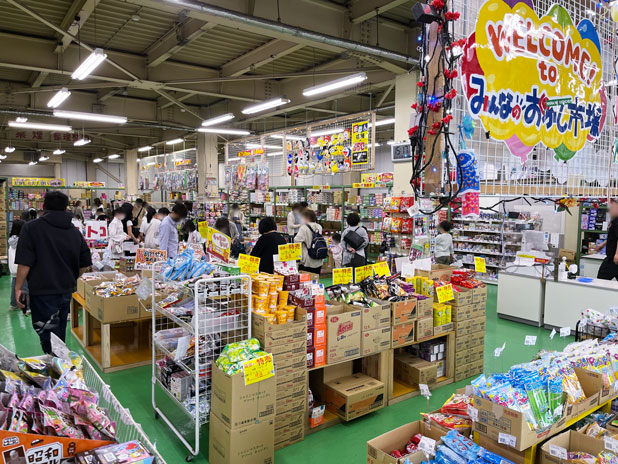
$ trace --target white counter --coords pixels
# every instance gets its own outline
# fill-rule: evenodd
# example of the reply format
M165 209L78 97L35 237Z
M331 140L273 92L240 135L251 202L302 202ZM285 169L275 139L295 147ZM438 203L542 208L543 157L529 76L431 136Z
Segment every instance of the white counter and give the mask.
M543 325L544 286L540 278L541 272L540 267L534 266L535 267L520 268L516 273L504 272L500 272L498 278L497 312L499 317L529 324L539 327Z
M580 275L588 277L596 278L598 274L598 270L603 260L605 259L606 255L598 253L588 255L582 255L580 258Z
M618 305L618 281L599 280L595 278L592 282L586 283L575 280L561 280L557 281L547 280L545 287L544 324L548 327L564 327L569 326L574 332L577 322L581 316L582 311L588 308L594 309L604 313L608 311L609 307Z

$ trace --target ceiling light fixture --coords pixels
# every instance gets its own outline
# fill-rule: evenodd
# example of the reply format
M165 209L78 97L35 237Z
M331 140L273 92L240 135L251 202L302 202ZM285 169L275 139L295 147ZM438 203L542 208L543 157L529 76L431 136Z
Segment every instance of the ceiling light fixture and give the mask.
M113 123L122 124L126 123L128 119L126 117L120 116L100 114L76 112L72 111L60 110L55 109L54 112L54 117L83 120L92 121Z
M147 166L153 166L157 163L153 162L149 162L148 164L147 162Z
M71 77L74 79L81 80L85 79L89 75L105 60L107 56L101 48L95 48L91 54L85 59L73 73Z
M145 146L137 149L138 152L144 152L152 150L153 147L151 146Z
M185 142L183 138L177 138L175 139L171 139L173 140L166 141L166 145L173 145Z
M10 127L26 129L33 129L55 131L64 132L68 132L72 131L72 127L67 125L47 124L42 123L26 122L9 121L8 125Z
M116 159L120 157L122 155L118 154L113 154L106 157L109 159Z
M297 141L306 139L306 137L294 135L287 134L285 135L286 140L297 140ZM270 135L271 138L279 139L283 140L284 136L279 134L274 134L276 135Z
M57 92L56 93L48 102L47 105L50 108L56 108L60 106L71 94L71 92L65 87L62 88L62 89Z
M29 164L29 166L33 166L38 164L37 161L33 161L35 160L31 161L27 164Z
M240 161L241 158L240 157L236 157L234 158L228 158L228 162L231 161Z
M354 74L331 81L312 87L303 90L303 96L311 96L327 92L341 88L348 87L352 86L361 82L367 79L367 75L363 72L358 73Z
M74 142L74 146L83 146L88 144L92 141L88 138L83 137Z
M232 113L228 113L206 120L202 121L202 126L205 127L214 125L234 119L235 115Z
M5 147L4 152L7 153L12 153L16 150L14 146L10 145L9 145Z
M44 155L41 155L39 159L39 162L43 162L49 160L49 157Z
M21 123L23 123L27 122L28 118L26 117L16 117L16 122Z
M286 96L280 97L253 105L251 105L242 109L242 114L252 114L256 113L272 108L284 105L290 103L290 101Z
M254 143L246 143L244 148L251 149L258 149L262 148L267 149L281 149L282 147L278 145L271 145L263 144L265 145Z
M3 160L7 158L9 156L2 154L0 156L0 160Z
M390 145L394 145L396 142L393 140L391 140L386 142L388 143L386 144Z
M103 161L103 159L99 157L95 158L91 161L94 163L99 163Z
M331 128L329 129L325 129L317 131L312 131L310 135L312 136L310 137L318 137L331 134L342 133L344 130L344 128Z
M395 118L393 117L394 118L389 118L378 120L376 121L375 126L378 127L380 126L394 124L395 122ZM369 123L369 127L371 127L373 123Z
M61 155L65 153L66 151L66 150L59 148L53 151L53 155Z
M280 156L283 155L283 152L282 151L278 152L268 153L267 156L272 157L276 156Z
M234 135L250 135L251 133L250 131L239 129L217 128L204 128L202 127L197 129L199 132L219 134Z

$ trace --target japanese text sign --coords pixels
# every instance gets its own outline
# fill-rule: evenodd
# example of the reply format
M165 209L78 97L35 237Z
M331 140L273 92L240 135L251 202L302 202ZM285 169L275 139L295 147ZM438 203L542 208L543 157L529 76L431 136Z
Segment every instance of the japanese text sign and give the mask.
M93 240L106 241L108 238L108 230L106 221L88 220L85 224L84 236L86 240Z
M452 284L448 284L442 286L436 287L436 293L438 298L438 302L441 303L455 299L454 298Z
M206 248L207 253L227 263L229 261L229 257L231 245L231 238L215 229L216 228L209 227L208 232Z
M291 244L280 245L278 246L279 256L279 261L295 261L301 259L302 249L301 243L289 243Z
M373 276L373 265L368 265L364 266L355 268L355 281L356 283L360 282L366 278L369 277Z
M260 258L258 257L245 254L239 254L238 263L239 268L240 266L241 273L246 274L256 274L259 270Z
M245 385L250 385L274 376L274 367L272 354L266 354L268 355L253 359L244 361L243 366Z
M333 270L333 285L345 284L349 284L353 282L353 278L354 268L337 268Z
M148 269L155 263L167 260L167 251L163 250L155 249L138 248L136 252L135 269Z
M486 273L486 265L485 258L479 257L474 257L475 271L481 273Z

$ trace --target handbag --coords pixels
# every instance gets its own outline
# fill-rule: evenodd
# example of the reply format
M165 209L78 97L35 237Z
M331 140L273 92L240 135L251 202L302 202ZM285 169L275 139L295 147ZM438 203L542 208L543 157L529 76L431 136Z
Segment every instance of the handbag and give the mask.
M345 235L343 239L346 244L350 247L356 250L360 249L364 243L364 239L354 230L349 230Z
M352 255L352 260L344 266L349 267L355 268L365 266L366 262L365 257L356 253Z

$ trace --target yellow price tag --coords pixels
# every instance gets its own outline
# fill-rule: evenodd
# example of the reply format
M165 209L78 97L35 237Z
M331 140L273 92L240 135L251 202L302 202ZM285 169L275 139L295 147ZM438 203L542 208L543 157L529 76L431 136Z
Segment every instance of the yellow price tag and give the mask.
M279 256L279 261L291 261L300 260L302 251L301 243L292 243L278 246Z
M241 273L246 274L256 274L259 270L260 259L261 258L245 254L239 254L238 263L239 268L240 266Z
M355 282L358 283L365 279L365 278L373 276L373 265L368 265L364 266L355 268Z
M361 188L373 188L375 187L375 183L373 182L363 182L365 183L361 183Z
M243 368L245 385L250 385L274 376L274 367L272 354L267 354L267 355L254 359L243 361Z
M387 262L383 261L376 263L373 265L373 269L376 275L382 276L382 277L391 275L391 272Z
M313 185L312 188L312 190L321 190L321 187L318 185Z
M208 223L205 221L200 221L202 222L198 222L198 230L200 234L203 239L208 239Z
M485 258L481 257L475 257L474 260L475 267L475 271L481 273L486 273L486 265Z
M454 299L452 284L448 284L446 285L440 286L436 288L436 292L438 297L438 302L441 303L449 301Z
M333 285L345 284L349 284L353 282L353 278L354 268L337 268L333 270Z
M353 184L353 188L361 188L362 184L363 183L353 183L352 186Z
M321 190L330 190L330 185L322 185L321 188Z

